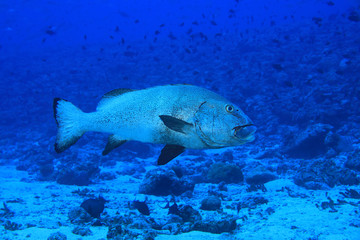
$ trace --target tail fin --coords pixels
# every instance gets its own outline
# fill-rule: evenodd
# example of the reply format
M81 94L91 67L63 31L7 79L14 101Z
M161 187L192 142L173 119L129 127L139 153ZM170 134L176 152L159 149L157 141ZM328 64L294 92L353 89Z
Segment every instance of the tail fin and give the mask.
M58 131L56 139L55 148L56 153L60 153L64 151L77 142L84 133L81 126L82 114L85 114L81 110L71 103L65 100L59 98L55 98L53 102L54 114L55 119L58 126Z

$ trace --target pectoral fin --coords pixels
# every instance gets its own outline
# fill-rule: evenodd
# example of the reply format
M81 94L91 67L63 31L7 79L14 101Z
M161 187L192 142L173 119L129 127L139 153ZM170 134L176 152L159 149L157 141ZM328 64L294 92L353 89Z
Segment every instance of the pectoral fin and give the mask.
M161 151L161 153L157 161L158 165L164 165L169 162L173 159L185 151L185 147L177 145L172 145L168 144L170 145L165 145L165 146Z
M109 152L118 147L126 142L126 140L121 140L117 138L116 137L115 135L111 135L108 137L108 141L106 146L105 147L104 151L102 153L103 156L107 155Z
M194 125L177 118L167 115L159 115L160 119L162 120L166 127L178 132L183 133L185 134L188 129Z

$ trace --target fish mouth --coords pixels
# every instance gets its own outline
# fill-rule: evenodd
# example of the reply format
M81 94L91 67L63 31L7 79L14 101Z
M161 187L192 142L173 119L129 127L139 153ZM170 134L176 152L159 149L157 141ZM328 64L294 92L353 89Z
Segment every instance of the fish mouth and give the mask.
M240 125L233 128L233 133L234 137L235 137L244 141L252 141L255 139L254 134L256 132L256 128L251 122L250 124Z

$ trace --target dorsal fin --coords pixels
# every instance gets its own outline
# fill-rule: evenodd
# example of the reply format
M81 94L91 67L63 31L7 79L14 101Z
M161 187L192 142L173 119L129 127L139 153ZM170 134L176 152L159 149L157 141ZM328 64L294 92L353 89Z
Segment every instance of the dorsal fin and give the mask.
M115 89L105 94L104 95L102 98L110 98L118 96L128 92L134 91L136 90L124 88L118 88L120 89Z
M129 92L135 91L137 90L122 88L118 89L115 89L109 92L104 95L103 96L99 103L98 102L97 110L99 110L102 106L106 105L106 103L110 100L123 94Z

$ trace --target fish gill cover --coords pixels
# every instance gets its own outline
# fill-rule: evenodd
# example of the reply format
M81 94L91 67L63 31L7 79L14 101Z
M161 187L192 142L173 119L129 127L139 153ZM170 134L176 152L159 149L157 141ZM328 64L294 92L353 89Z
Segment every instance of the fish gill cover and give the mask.
M360 171L360 3L356 0L262 0L190 1L141 0L129 1L100 0L86 1L15 0L0 2L0 144L0 171L1 185L0 234L8 239L73 239L81 236L85 239L135 239L230 238L278 239L279 233L285 239L360 239L359 193ZM55 108L55 122L52 102L65 106L64 98L86 113L102 110L112 102L121 103L120 95L137 96L136 101L126 101L126 108L136 112L147 108L143 104L158 104L162 98L169 104L172 95L169 91L146 102L144 92L123 89L141 90L171 84L187 84L210 90L226 101L220 114L213 102L205 100L199 104L195 117L190 114L176 114L184 105L150 111L160 116L146 115L169 133L184 137L194 133L188 129L196 128L205 149L190 149L195 140L189 137L185 148L169 141L169 135L147 143L127 140L148 139L149 122L133 118L135 129L121 129L129 135L137 133L136 137L124 139L119 134L109 131L87 132L79 139L83 132L95 129L90 127L65 138L66 142L55 151L54 144L60 142L56 126L75 116L70 112L61 119L62 109ZM240 146L207 150L214 147L231 146L218 142L224 127L229 127L228 137L241 137L253 141ZM79 206L85 201L101 196L107 200L94 217ZM146 203L150 216L142 214L128 204L133 202ZM219 115L240 113L235 125ZM176 93L194 100L199 95L197 91L181 92ZM169 214L169 209L162 207L171 200L177 207L176 214ZM96 129L117 115L109 110ZM69 133L71 127L80 127L66 123L64 133ZM213 117L204 119L199 117L199 113ZM122 114L121 119L129 118L130 114ZM84 127L86 121L75 121ZM117 110L125 105L114 105Z

